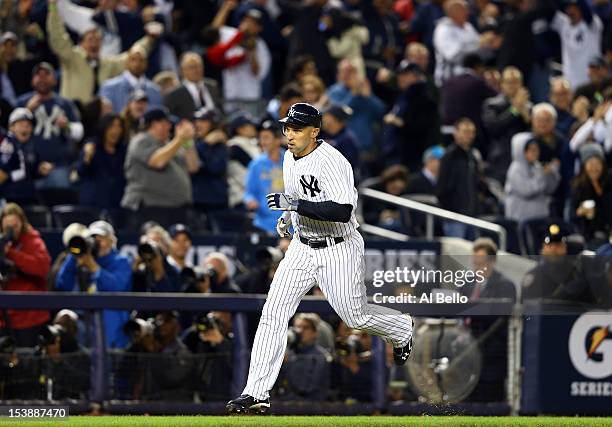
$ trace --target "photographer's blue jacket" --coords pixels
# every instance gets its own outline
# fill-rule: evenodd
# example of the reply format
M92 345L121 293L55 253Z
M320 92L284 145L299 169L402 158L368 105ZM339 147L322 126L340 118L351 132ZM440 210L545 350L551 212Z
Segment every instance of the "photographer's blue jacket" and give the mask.
M132 271L130 259L113 249L108 255L95 259L101 268L91 276L91 282L95 284L99 292L131 292L131 281ZM125 348L128 344L128 338L123 332L123 327L129 318L129 311L104 310L105 337L108 348ZM69 255L61 266L56 279L56 289L64 291L78 291L77 272L77 264L75 256Z

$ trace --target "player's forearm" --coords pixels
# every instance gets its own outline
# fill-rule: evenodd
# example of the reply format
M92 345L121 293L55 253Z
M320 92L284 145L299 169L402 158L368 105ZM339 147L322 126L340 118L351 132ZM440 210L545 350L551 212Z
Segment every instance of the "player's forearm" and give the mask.
M300 199L297 210L298 214L315 220L331 222L339 222L346 223L350 221L353 206L349 204L340 204L332 201L314 202Z

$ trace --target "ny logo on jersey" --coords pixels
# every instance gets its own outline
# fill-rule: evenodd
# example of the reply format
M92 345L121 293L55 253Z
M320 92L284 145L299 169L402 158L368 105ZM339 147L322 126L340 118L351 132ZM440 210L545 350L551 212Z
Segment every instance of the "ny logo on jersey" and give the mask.
M310 192L310 197L315 197L321 192L318 181L314 176L310 175L302 175L300 178L300 183L302 186L305 195L308 195L308 189Z

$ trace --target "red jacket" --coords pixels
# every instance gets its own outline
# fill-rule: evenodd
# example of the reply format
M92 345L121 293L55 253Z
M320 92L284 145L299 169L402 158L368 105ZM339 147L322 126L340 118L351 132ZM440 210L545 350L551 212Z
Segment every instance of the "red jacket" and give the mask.
M18 271L17 275L11 278L4 286L4 290L26 292L38 291L47 292L46 278L51 266L51 259L44 242L40 236L39 232L30 227L8 251L6 257L14 263ZM12 329L24 329L43 324L51 319L48 311L34 310L7 310ZM3 326L4 319L0 315L0 326Z

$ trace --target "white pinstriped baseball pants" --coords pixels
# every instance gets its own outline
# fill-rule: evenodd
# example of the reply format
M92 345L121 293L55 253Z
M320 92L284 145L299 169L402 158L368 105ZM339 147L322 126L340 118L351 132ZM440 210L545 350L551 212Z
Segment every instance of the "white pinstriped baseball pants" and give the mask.
M248 381L243 393L259 399L267 398L278 377L286 348L288 322L294 314L301 299L317 283L330 304L349 328L362 329L373 335L378 335L395 347L405 346L409 341L412 334L412 326L407 316L402 315L399 311L367 303L366 288L364 282L364 244L362 236L356 230L342 242L322 249L313 249L302 243L294 236L286 254L274 276L256 333L251 355Z

